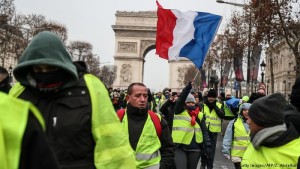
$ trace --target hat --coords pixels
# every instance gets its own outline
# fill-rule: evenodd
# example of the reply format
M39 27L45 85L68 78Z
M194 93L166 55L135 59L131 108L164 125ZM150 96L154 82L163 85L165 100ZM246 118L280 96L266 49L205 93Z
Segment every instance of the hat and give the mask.
M185 103L190 102L196 103L194 102L196 102L195 97L191 94L189 92L189 94L186 99L185 102Z
M249 100L249 96L243 96L242 99L244 102L248 102Z
M253 122L260 126L265 127L270 127L283 124L284 122L284 113L286 106L286 102L285 97L283 94L279 93L275 93L270 95L262 97L254 101L251 106L249 110L249 116Z
M207 97L212 97L216 98L217 97L217 93L215 89L210 89L208 92Z
M252 104L250 103L243 103L240 107L240 111L244 109L248 109L246 110L250 109L250 108Z
M290 97L290 101L299 111L300 109L300 100L299 102L300 98L300 78L297 78L294 85L293 84L292 91Z

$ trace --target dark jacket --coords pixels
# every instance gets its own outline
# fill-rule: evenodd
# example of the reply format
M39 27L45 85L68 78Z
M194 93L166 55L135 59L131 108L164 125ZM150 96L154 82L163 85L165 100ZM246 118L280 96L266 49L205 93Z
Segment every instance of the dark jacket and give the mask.
M204 116L200 122L200 120L198 117L196 120L200 127L203 135L203 141L204 145L202 144L198 144L200 145L196 146L196 142L194 137L190 145L188 146L182 145L178 145L186 149L193 149L198 148L198 147L202 149L202 148L207 146L211 146L211 141L208 132L205 122L205 118ZM190 91L192 87L189 83L182 91L179 97L176 102L174 112L176 113L174 114L179 114L183 112L185 109L185 101L190 92ZM200 111L199 113L201 113Z
M174 102L169 99L161 106L160 111L164 116L164 117L166 120L168 124L169 128L170 131L172 132L173 123L174 115L175 102Z
M292 109L288 110L284 112L285 114L285 120L286 124L292 123L292 124L300 135L300 113L295 107Z
M129 135L129 139L131 146L134 150L136 150L137 144L141 135L143 129L148 116L147 109L142 109L136 108L128 104L127 107L128 127ZM172 138L166 121L162 118L161 121L162 133L160 138L161 146L160 150L159 150L161 154L160 169L169 169L173 164L175 148L175 146L172 140Z
M39 123L32 113L30 112L27 123L22 142L19 169L57 169L59 168L58 162L53 152L50 148L49 144L41 127Z
M9 83L10 79L8 75L7 77L0 82L0 91L6 93L8 93L11 88L10 81Z
M61 41L51 33L40 33L33 39L21 57L18 65L14 70L14 75L21 84L27 88L19 95L19 98L30 101L39 109L45 119L46 127L46 135L59 161L62 168L69 169L81 168L90 169L94 169L94 151L95 143L93 139L91 128L91 102L89 92L82 76L79 81L76 68L72 62L69 54L65 49ZM60 68L60 73L56 76L63 81L63 85L58 89L50 91L42 91L36 87L36 82L33 77L32 66L41 64L53 65Z

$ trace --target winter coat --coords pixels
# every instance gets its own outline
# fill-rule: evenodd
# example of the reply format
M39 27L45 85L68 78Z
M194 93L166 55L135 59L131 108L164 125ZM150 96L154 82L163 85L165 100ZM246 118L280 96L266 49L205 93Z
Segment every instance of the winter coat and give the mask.
M148 116L148 110L146 109L142 109L136 108L128 104L126 109L127 113L128 123L129 141L133 150L135 151L137 147L137 144L141 135L143 129ZM169 169L173 164L175 148L167 123L164 119L161 119L161 125L162 131L160 139L161 144L161 148L159 149L161 157L160 165L160 169Z
M14 70L14 75L20 83L15 85L11 90L10 94L32 102L41 112L45 120L46 126L46 135L60 163L61 169L72 169L83 168L87 169L102 168L120 168L120 166L131 167L135 167L134 155L123 132L119 130L121 126L114 110L107 91L105 87L99 79L89 74L82 76L82 74L78 77L76 68L72 62L69 54L62 43L57 36L49 32L42 32L33 39L21 57L19 63ZM46 91L42 91L36 87L36 83L32 75L32 66L42 64L55 66L60 68L57 78L63 79L63 85L56 90ZM102 131L109 131L110 136L107 132Z

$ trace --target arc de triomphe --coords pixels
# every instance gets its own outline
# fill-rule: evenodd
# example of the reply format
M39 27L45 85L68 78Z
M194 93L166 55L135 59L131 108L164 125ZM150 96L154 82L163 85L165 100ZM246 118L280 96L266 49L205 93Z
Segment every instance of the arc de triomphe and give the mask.
M117 72L116 79L114 82L113 87L116 88L126 89L131 83L136 82L143 82L144 70L145 56L150 50L155 49L156 30L157 18L156 11L141 11L137 12L117 11L115 15L116 19L115 25L111 25L115 33L115 48L114 63L117 68ZM177 62L175 61L169 61L169 82L168 87L176 91L181 90L184 86L180 85L178 81L178 68L190 65L192 62L188 60L182 60ZM160 76L158 74L154 80L160 80ZM161 57L156 59L162 59Z

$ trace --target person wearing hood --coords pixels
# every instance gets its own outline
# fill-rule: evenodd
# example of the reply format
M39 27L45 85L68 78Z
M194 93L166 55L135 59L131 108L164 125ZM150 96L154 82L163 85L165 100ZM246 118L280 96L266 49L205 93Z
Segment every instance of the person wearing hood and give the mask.
M287 168L292 169L300 168L299 158L300 154L300 140L299 135L295 129L292 124L285 124L285 120L284 111L286 107L286 103L285 96L280 93L275 93L258 99L253 102L249 110L249 118L247 119L250 129L250 140L251 142L248 146L243 156L241 164L242 169L253 169L260 168L264 169L275 168Z
M246 122L249 117L248 115L248 111L251 105L250 103L243 103L240 107L239 113L237 117L229 122L227 126L225 134L223 139L222 154L223 152L225 158L228 159L232 159L230 160L234 163L235 169L241 169L241 165L240 165L242 157L246 149L250 142L249 131L249 126Z
M209 137L205 122L205 118L201 112L200 107L196 106L196 101L194 97L190 92L193 86L194 81L187 83L187 85L182 91L180 95L175 104L175 114L173 122L172 135L173 140L176 145L175 158L175 164L177 169L196 169L200 158L203 153L208 154L208 155L212 153L212 148L210 137Z
M71 57L60 38L52 32L45 31L36 35L29 44L20 58L18 64L13 71L14 77L20 82L13 86L9 94L31 102L39 109L45 120L46 130L46 135L54 151L62 169L71 169L78 168L93 169L106 168L115 169L124 167L131 168L135 168L134 154L124 133L120 129L121 125L113 107L107 91L105 87L101 81L93 75L86 73L79 73L79 69L77 69L71 59Z
M126 98L127 102L126 108L117 112L121 122L123 131L125 131L128 136L131 147L134 151L136 156L136 169L170 169L172 166L174 158L175 145L174 144L166 121L158 114L152 111L147 107L148 99L148 90L146 86L142 83L133 83L128 86ZM127 168L125 167L119 167L122 168Z
M8 93L11 88L10 82L10 78L8 72L5 68L0 66L0 91L6 93Z

